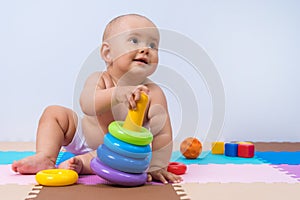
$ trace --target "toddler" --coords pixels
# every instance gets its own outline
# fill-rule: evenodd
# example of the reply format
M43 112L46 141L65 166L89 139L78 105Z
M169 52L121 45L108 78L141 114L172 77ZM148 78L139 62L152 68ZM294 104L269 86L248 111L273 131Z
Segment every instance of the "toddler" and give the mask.
M36 145L36 154L15 162L11 165L13 170L22 174L34 174L41 170L55 168L55 164L57 156L62 146L67 150L77 155L76 156L62 163L57 167L62 168L71 169L81 174L92 174L90 163L91 159L96 156L96 150L99 145L103 143L103 137L108 131L108 126L112 121L125 119L129 109L136 109L136 103L140 98L142 91L149 96L149 100L145 114L144 125L149 128L154 137L151 145L152 151L152 159L148 171L148 181L156 180L165 183L182 181L181 177L171 173L166 170L172 151L172 130L165 96L161 88L146 77L155 72L158 64L158 49L160 37L158 29L153 22L143 16L135 14L129 14L120 16L114 19L107 25L103 35L103 40L100 50L100 54L107 66L106 71L93 73L87 80L81 94L80 101L81 109L85 115L81 120L75 112L67 108L59 106L50 106L45 109L41 117L38 125Z

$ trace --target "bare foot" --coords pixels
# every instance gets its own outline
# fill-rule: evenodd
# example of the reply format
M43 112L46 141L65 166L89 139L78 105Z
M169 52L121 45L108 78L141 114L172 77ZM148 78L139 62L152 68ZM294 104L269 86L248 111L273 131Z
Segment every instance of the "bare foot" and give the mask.
M39 153L32 156L30 156L25 158L18 161L14 161L12 165L12 170L21 174L34 174L38 172L39 171L46 169L50 169L55 168L55 161L50 159L50 158L41 153Z
M78 174L81 173L83 167L83 163L81 159L77 156L76 156L74 157L73 157L65 161L60 164L59 164L58 168L67 169L73 170L77 172Z

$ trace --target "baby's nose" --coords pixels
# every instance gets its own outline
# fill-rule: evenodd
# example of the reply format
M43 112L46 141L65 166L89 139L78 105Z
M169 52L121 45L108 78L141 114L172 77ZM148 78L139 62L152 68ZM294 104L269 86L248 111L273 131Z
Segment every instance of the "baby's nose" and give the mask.
M149 52L149 48L145 47L144 47L140 49L139 52L140 53L144 54L148 54Z

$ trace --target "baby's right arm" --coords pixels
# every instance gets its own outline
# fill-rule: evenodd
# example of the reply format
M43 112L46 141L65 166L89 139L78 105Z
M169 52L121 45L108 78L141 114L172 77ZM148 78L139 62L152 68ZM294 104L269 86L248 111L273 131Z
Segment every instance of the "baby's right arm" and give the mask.
M80 98L80 104L83 112L88 115L93 116L101 114L111 109L111 101L114 88L114 84L111 78L107 72L96 72L91 75L88 78L85 84L82 92Z
M125 103L129 109L135 109L136 105L136 101L140 100L140 93L142 92L149 93L149 89L145 85L131 86L115 86L115 85L110 75L106 72L96 72L91 75L87 80L81 94L80 100L80 104L83 112L88 115L92 116L99 115L111 109L112 105L120 103Z

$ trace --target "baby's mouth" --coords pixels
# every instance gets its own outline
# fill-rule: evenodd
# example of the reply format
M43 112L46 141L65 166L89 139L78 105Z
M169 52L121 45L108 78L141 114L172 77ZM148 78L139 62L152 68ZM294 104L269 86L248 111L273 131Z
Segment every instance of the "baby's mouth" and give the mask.
M133 61L137 62L141 62L145 64L148 64L148 61L146 59L140 58L138 59L133 59Z

